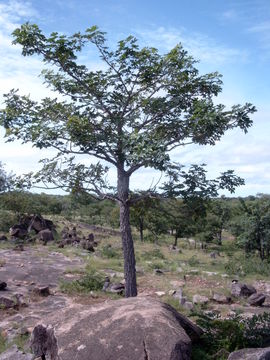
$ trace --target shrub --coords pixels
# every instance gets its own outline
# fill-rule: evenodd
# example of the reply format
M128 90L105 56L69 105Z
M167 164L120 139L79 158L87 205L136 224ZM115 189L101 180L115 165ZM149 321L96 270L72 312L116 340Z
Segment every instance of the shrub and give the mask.
M161 251L159 251L161 250L157 248L146 252L141 255L141 258L144 260L161 259L165 259L165 257Z
M189 265L190 266L194 266L199 265L200 261L199 263L199 260L196 255L194 255L189 259L187 261Z
M266 313L259 315L255 315L249 319L242 319L240 315L235 315L234 317L227 319L220 319L220 316L213 312L206 314L195 312L192 315L197 317L196 323L205 331L201 338L201 344L194 347L192 359L194 360L216 358L215 354L221 354L222 351L227 352L231 352L243 348L247 348L268 346L270 341L270 314ZM218 359L223 359L222 355L219 355Z
M119 252L110 245L109 244L105 246L104 246L101 251L102 257L111 258L118 258L120 257Z
M104 283L105 280L103 276L99 273L92 271L84 275L81 279L72 281L70 282L61 280L60 284L60 288L63 292L72 293L86 293L91 291L95 291L102 290Z
M248 274L258 274L262 275L269 276L270 270L270 265L266 260L262 261L259 257L253 256L248 257L246 256L238 256L237 258L233 257L229 259L229 260L225 265L226 272L229 274L233 274L242 273L247 275Z
M18 220L17 216L11 212L3 210L0 210L0 231L4 232L8 232L11 226L15 224Z

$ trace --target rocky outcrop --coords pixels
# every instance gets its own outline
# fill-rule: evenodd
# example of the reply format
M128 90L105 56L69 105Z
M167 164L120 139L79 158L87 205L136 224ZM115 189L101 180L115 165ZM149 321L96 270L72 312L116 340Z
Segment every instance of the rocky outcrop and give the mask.
M72 315L67 314L62 323L56 327L56 335L58 346L59 357L63 360L77 359L84 360L94 359L97 360L109 360L113 359L130 360L143 360L147 359L164 360L190 360L191 356L191 342L198 340L202 332L197 326L170 306L152 298L148 297L137 297L113 301L98 305Z
M231 298L221 294L215 293L214 293L212 297L212 299L213 301L218 303L221 304L227 304L231 303Z
M228 360L266 360L270 359L270 347L266 348L246 349L244 349L236 351L230 354Z

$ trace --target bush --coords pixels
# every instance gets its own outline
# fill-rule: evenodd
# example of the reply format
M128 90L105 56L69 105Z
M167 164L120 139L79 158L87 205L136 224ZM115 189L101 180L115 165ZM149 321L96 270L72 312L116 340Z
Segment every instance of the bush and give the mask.
M8 232L11 226L13 226L18 220L17 216L11 212L3 210L0 210L0 231L4 232Z
M266 260L262 261L259 257L253 256L248 257L246 256L238 256L237 258L233 257L229 259L229 260L225 265L226 272L229 274L235 274L242 273L246 275L258 274L266 276L269 276L270 270L270 265Z
M107 245L103 247L101 251L102 257L109 258L119 258L120 256L117 250L115 250L111 245Z
M192 314L197 317L196 323L205 331L201 338L201 344L194 346L192 358L194 360L217 358L215 354L223 352L232 352L239 349L246 348L269 346L270 338L270 314L266 313L259 315L255 315L249 319L242 319L240 315L236 315L229 319L220 319L219 315L213 312L209 314L197 313ZM219 355L218 359L223 359L223 356Z
M72 293L86 293L91 291L95 291L102 290L105 281L104 276L96 272L92 271L83 276L80 280L75 280L70 282L66 281L61 281L60 284L60 288L63 292Z
M191 266L195 266L200 264L200 263L196 255L194 255L187 261L190 267Z
M159 250L161 249L154 249L149 251L148 251L142 254L141 257L144 260L161 259L165 259L165 257L161 251Z

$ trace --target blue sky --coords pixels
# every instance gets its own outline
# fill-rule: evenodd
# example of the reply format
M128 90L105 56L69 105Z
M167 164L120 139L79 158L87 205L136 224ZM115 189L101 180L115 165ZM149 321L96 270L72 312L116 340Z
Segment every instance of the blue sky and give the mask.
M236 190L236 195L241 196L263 192L270 193L270 89L270 0L192 0L142 1L106 0L95 1L55 0L12 1L0 0L0 104L2 100L2 94L7 92L12 88L19 88L21 93L32 94L33 98L40 99L48 94L48 90L42 86L42 81L38 76L43 66L38 58L21 58L19 47L11 45L11 31L25 21L35 22L47 33L54 31L71 34L79 30L82 31L95 24L108 33L108 38L112 46L120 39L132 34L139 38L141 44L157 47L161 52L165 52L180 42L199 61L198 67L202 73L216 70L223 74L224 90L217 100L229 106L239 103L250 102L256 105L258 112L253 116L254 124L247 135L237 131L230 132L214 147L191 146L172 154L172 158L187 165L191 163L207 163L210 178L227 169L233 169L246 180L246 185ZM6 168L19 174L38 169L38 160L51 154L34 149L29 145L22 145L18 143L4 144L3 131L0 129L0 160L6 164ZM148 169L136 174L130 184L138 189L141 184L151 184L155 175L152 170ZM99 62L93 53L88 53L87 63L94 68L99 68Z

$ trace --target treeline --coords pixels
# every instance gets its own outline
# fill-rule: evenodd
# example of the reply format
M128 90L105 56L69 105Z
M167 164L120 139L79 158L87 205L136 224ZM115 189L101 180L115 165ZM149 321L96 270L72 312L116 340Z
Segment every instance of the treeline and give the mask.
M270 258L270 195L261 194L244 198L229 198L223 197L205 201L199 198L179 199L146 199L136 203L131 209L131 223L138 231L140 241L150 241L155 242L162 241L162 237L166 234L171 234L173 244L177 246L179 238L194 238L202 247L210 243L222 244L223 239L222 235L225 229L235 237L235 244L244 249L247 254L259 252L261 259ZM12 222L18 221L22 214L60 215L70 220L83 221L89 223L119 228L119 208L115 203L108 201L97 201L86 195L81 196L77 195L61 195L36 194L25 192L10 191L0 194L0 231L7 231Z

